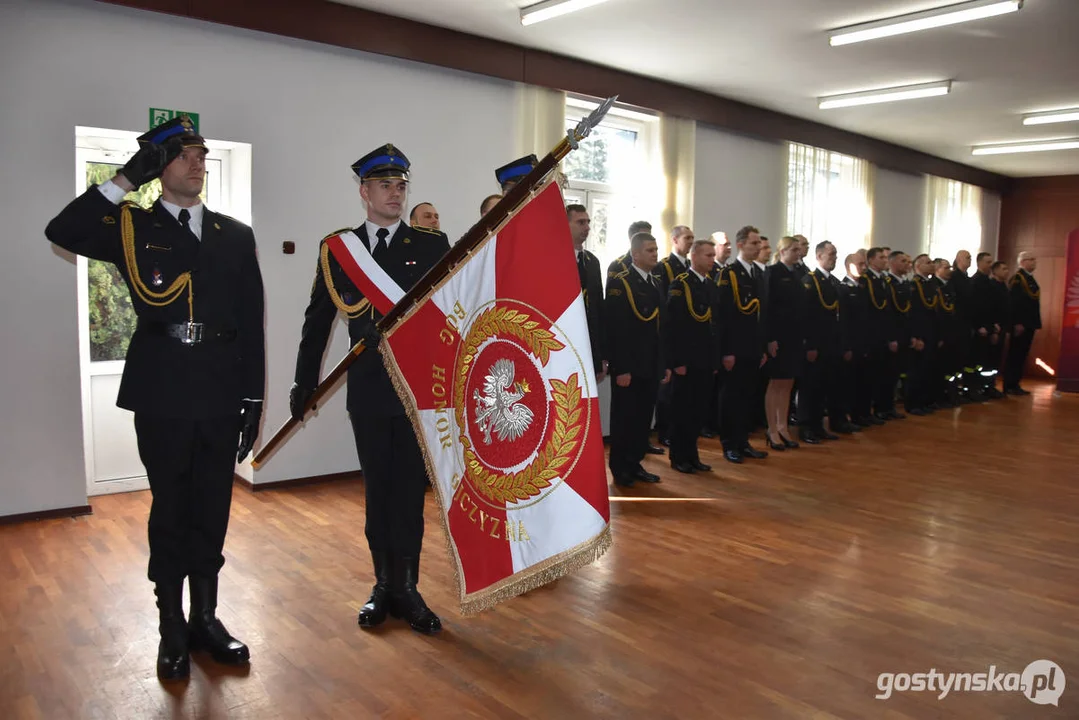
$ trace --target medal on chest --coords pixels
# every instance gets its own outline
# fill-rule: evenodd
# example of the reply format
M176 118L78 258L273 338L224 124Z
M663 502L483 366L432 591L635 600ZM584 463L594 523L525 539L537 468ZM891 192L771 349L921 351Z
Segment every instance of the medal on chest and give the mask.
M151 277L151 284L156 287L160 287L164 282L163 275L160 270L156 265L152 270Z

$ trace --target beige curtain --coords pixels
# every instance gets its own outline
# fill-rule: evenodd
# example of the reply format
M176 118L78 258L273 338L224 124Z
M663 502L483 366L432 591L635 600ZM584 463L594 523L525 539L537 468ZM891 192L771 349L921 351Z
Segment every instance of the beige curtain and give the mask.
M942 258L952 261L960 249L965 249L976 255L983 243L983 193L980 187L930 175L926 183L926 223L929 255L933 258Z
M809 238L811 245L810 255L805 261L815 267L815 259L811 247L826 239L836 245L838 257L836 273L844 274L843 262L846 255L870 246L872 233L874 168L868 161L814 147L790 143L788 158L788 183L786 235L802 234Z
M696 122L689 119L660 115L656 137L654 176L663 180L656 189L659 214L659 227L653 229L659 243L661 253L665 255L670 252L671 233L674 227L680 225L693 226L696 135Z
M541 158L549 153L566 133L566 112L565 93L529 85L518 84L516 88L517 136L517 157L533 153Z

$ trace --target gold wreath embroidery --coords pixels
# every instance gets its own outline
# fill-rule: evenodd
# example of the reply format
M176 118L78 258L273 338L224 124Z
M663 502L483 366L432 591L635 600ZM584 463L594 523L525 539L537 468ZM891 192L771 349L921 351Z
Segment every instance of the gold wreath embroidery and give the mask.
M581 390L576 373L567 381L551 380L552 397L555 403L555 421L551 438L527 467L514 475L491 471L479 460L463 430L466 426L466 405L465 392L469 370L473 365L480 344L489 337L499 334L512 336L518 339L546 366L552 353L565 347L554 335L524 314L510 308L492 307L480 315L463 340L455 390L455 413L458 427L462 429L460 440L463 446L466 471L477 491L495 503L516 502L534 497L551 484L570 460L581 440L582 428Z

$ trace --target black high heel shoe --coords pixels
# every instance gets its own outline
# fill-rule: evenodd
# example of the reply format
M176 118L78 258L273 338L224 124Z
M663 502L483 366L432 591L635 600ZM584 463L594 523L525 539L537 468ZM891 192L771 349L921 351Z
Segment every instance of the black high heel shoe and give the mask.
M789 449L795 449L800 447L799 443L790 439L786 437L781 433L777 433L781 439L785 447Z
M769 448L776 451L782 451L786 450L785 444L772 441L770 433L766 432L766 441Z

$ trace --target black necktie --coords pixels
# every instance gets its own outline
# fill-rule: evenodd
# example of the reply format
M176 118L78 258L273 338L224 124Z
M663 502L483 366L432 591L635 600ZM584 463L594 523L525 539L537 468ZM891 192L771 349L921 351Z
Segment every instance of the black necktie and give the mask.
M585 264L585 259L583 251L577 252L577 264L580 283L583 290L586 285L587 276Z
M372 252L372 256L376 257L387 248L387 243L386 239L389 233L388 228L379 228L376 232L376 239L375 246Z
M185 207L179 211L178 219L182 227L197 240L199 239L192 230L189 223L190 219L190 212Z

